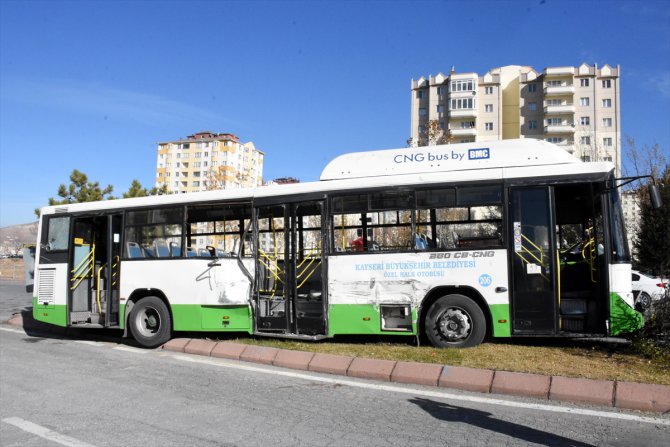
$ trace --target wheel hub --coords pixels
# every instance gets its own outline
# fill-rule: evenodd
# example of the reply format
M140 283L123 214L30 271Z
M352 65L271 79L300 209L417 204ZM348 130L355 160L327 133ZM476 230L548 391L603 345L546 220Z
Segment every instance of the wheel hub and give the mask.
M457 340L465 338L469 335L472 327L469 315L464 310L457 308L449 308L444 312L439 321L438 326L444 337L450 340Z

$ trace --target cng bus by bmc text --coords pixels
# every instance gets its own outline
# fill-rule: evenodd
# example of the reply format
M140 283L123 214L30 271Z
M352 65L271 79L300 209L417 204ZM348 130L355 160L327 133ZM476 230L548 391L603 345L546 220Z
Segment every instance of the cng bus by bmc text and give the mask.
M615 335L641 328L644 319L633 307L630 260L613 164L606 162L584 163L558 147L543 141L522 139L353 153L340 156L328 164L317 182L61 205L42 208L36 253L33 307L35 320L66 327L117 328L131 334L142 347L157 347L179 331L236 331L259 335L317 340L342 334L390 334L425 337L436 347L466 347L480 344L485 337Z

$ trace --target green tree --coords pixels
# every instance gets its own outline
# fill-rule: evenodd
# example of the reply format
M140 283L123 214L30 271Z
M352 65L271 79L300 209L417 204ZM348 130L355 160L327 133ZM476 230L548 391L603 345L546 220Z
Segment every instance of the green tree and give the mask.
M115 199L111 194L114 188L109 184L105 188L101 188L98 182L90 182L86 174L76 169L74 169L70 175L70 185L61 184L58 189L58 198L49 197L48 202L49 206L65 204L97 201L107 199ZM35 213L39 218L39 209L35 209Z
M639 263L643 268L666 277L670 275L670 166L666 164L662 175L657 180L663 205L660 209L653 209L648 198L648 192L646 188L642 188L641 218L639 231L635 246Z
M123 198L127 198L142 197L160 195L169 194L166 183L158 187L154 187L149 190L143 187L137 179L133 179L133 180L129 189L127 192L123 193Z

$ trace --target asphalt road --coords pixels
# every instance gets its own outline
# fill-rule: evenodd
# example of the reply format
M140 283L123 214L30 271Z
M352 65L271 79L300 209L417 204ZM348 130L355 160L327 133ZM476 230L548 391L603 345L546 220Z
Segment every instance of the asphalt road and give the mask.
M30 336L15 328L1 326L0 331L0 444L4 446L269 446L440 446L609 446L670 445L670 417L576 406L415 386L387 384L154 350L141 350L117 343ZM15 307L21 303L6 303L5 289L0 286L0 308Z
M20 313L23 309L31 308L32 304L32 294L26 293L25 288L22 282L12 281L0 280L0 323L6 321L15 313Z

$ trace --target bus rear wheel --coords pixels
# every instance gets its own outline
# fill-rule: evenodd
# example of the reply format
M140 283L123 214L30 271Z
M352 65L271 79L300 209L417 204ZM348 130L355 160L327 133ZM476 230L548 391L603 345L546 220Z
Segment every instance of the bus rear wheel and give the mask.
M134 338L142 347L149 348L154 348L163 344L171 338L171 318L167 307L163 301L157 297L153 296L148 296L139 300L132 309L128 320L129 328Z
M486 332L486 320L480 307L471 299L463 295L454 294L442 297L435 301L429 308L424 321L425 332L432 345L436 347L444 347L465 348L479 345L484 339Z

